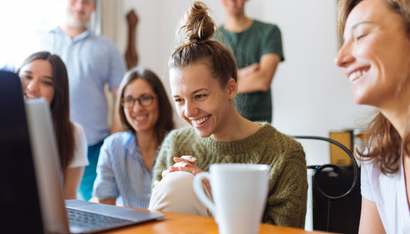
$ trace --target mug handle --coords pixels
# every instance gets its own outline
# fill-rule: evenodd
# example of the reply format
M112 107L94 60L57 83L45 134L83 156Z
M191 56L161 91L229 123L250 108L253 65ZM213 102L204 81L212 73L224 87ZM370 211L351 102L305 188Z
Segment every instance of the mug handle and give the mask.
M210 182L210 173L208 172L201 172L194 177L193 183L193 187L195 192L197 196L201 201L211 212L214 216L216 215L215 212L215 206L213 202L205 195L203 188L202 180L204 179L208 179Z

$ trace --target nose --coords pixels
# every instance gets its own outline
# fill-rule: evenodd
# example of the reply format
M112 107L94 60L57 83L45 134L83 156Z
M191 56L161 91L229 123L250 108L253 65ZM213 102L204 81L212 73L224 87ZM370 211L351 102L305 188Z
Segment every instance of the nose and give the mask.
M197 113L197 109L193 102L186 101L185 103L185 107L184 114L186 118L189 118L195 116Z
M339 51L334 61L335 64L340 67L346 67L350 64L355 60L355 58L352 53L352 48L351 44L347 43L345 43Z
M36 80L32 80L28 83L27 88L29 90L35 92L39 90L39 82Z
M73 6L77 9L82 9L84 4L83 1L84 0L76 0L73 5L75 5Z
M133 108L132 108L134 112L137 112L145 108L137 101L139 100L135 100Z

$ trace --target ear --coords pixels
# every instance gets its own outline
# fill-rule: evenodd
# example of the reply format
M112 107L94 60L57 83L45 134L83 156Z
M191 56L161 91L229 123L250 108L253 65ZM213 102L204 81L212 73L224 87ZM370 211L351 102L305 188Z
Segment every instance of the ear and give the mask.
M230 78L227 83L226 88L228 92L229 98L230 101L234 100L237 94L238 90L238 86L236 82L233 78Z

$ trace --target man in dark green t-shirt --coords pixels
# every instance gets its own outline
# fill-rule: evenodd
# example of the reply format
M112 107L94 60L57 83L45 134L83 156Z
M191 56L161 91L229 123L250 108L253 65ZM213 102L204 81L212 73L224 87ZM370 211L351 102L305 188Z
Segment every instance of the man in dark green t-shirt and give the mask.
M227 16L225 23L219 29L222 34L222 42L232 50L237 62L238 70L238 83L239 93L235 100L236 106L239 112L246 118L252 121L263 121L272 122L272 104L271 85L278 63L284 60L281 35L280 29L276 25L265 23L246 17L244 7L246 0L239 0L235 1L221 0ZM220 40L217 34L214 39Z

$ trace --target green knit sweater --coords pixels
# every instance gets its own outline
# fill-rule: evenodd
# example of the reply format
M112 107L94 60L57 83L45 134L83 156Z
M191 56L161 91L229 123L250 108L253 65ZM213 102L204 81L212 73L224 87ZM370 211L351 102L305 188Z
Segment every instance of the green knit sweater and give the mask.
M167 169L175 163L172 157L180 157L184 155L190 155L197 158L196 165L204 171L209 171L209 165L217 163L244 163L265 164L270 165L271 169L269 176L269 191L267 203L262 222L276 225L303 228L305 219L308 183L307 182L306 166L305 155L302 146L292 138L279 132L268 123L259 123L262 127L254 134L242 140L231 142L217 142L209 138L202 138L196 134L195 130L191 127L174 130L168 134L161 147L154 169L154 175L153 180L160 180L162 171Z

